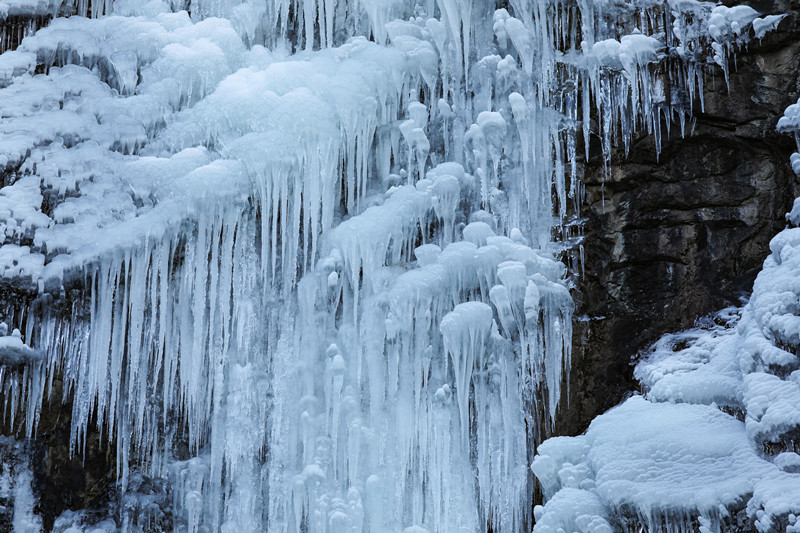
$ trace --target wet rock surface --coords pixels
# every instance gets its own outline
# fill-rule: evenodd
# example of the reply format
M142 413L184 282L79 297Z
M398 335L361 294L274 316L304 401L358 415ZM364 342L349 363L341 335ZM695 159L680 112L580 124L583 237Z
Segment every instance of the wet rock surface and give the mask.
M69 446L70 439L71 401L65 405L56 402L43 410L42 430L38 435L34 449L32 467L34 478L33 492L39 498L36 511L43 518L44 531L49 531L57 517L65 510L92 509L103 508L115 499L115 456L106 439L95 431L88 435L84 452L71 453Z
M62 402L63 386L58 379L53 385L49 401L45 401L35 437L31 439L24 439L24 429L19 417L12 429L6 420L1 433L15 437L24 449L32 475L32 491L37 503L35 511L41 518L44 531L50 531L57 517L66 510L99 509L105 514L116 498L116 460L113 446L94 428L87 434L81 449L70 450L70 429L72 410L72 399ZM5 530L0 516L0 532ZM13 514L13 508L9 508L8 518ZM0 390L0 401L6 400Z

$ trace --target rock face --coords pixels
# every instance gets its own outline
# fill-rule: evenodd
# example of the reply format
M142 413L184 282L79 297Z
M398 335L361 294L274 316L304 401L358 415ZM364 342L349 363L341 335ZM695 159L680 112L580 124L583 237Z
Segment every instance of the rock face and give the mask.
M737 302L747 295L769 249L769 241L785 224L785 217L800 189L788 159L796 148L793 139L774 130L783 110L798 99L800 80L800 0L769 0L752 4L762 14L787 13L777 30L739 53L731 65L729 94L721 69L713 69L705 78L705 107L702 113L697 108L694 132L682 138L678 124L673 123L658 157L652 137L644 135L633 143L627 158L620 148L613 156L610 178L604 180L601 157L588 161L584 179L588 201L581 214L588 219L585 228L585 274L579 279L575 296L577 305L569 402L560 419L559 434L578 434L584 430L593 417L618 403L625 393L635 388L630 357L666 332L684 329L704 314Z
M44 408L38 436L32 443L33 455L32 467L34 480L33 490L38 502L37 513L42 517L44 530L50 531L56 518L67 509L103 508L108 502L114 499L115 477L116 472L114 448L95 431L88 435L83 453L70 453L69 445L70 441L71 402L64 404L55 402ZM56 392L60 394L60 384L56 384Z
M108 443L108 439L93 427L89 430L81 450L70 451L70 432L72 409L71 397L62 403L63 383L59 378L53 382L51 400L44 403L35 438L25 440L22 418L18 416L13 427L5 419L0 427L0 435L15 437L20 448L24 450L32 475L32 490L37 502L35 511L41 518L44 531L51 531L55 520L64 510L97 509L105 510L115 498L116 476L116 463L115 448ZM0 531L6 531L3 521L4 515L13 516L13 506L0 511ZM5 402L6 398L0 391L0 402ZM0 507L13 502L0 503Z

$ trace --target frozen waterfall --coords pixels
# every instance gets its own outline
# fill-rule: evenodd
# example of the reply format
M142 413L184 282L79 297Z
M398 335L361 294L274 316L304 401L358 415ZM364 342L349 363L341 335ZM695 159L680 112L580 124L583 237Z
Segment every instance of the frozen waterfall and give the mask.
M12 502L15 529L40 531L22 444L35 434L43 408L72 402L70 452L81 457L90 437L111 443L119 485L119 502L112 516L67 511L55 522L60 531L310 532L518 532L532 528L534 477L529 467L538 444L552 432L570 368L572 309L568 277L581 271L581 162L597 138L608 167L612 148L643 131L656 137L674 120L689 132L707 68L724 68L754 32L761 35L780 21L745 6L727 7L697 1L513 0L509 3L462 0L7 0L0 2L0 78L0 225L6 237L0 251L0 274L16 296L4 311L7 330L0 339L0 382L4 421L17 437L2 457L0 496ZM141 489L145 480L160 480L161 496Z

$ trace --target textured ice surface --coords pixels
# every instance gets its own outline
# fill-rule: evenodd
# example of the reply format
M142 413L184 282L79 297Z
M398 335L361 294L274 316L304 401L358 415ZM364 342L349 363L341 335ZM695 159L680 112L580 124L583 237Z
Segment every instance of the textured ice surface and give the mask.
M594 513L600 518L611 516L625 528L633 528L638 521L651 531L675 529L691 530L691 519L699 517L717 527L728 515L728 510L747 501L757 486L769 486L769 481L786 476L756 451L742 423L713 406L650 401L637 396L595 419L580 442L585 442L583 456L567 455L570 462L564 461L563 445L574 446L571 441L545 441L531 467L546 486L559 486L561 490L548 500L542 511L545 520L538 521L535 528L564 516L587 498L578 488L586 490L602 504ZM572 507L562 502L568 497Z
M698 404L713 404L729 407L741 406L742 399L742 386L738 355L738 345L740 341L736 336L727 334L728 328L734 327L739 318L739 310L727 309L716 315L710 327L694 329L662 337L636 367L634 376L648 391L647 398L657 401L684 402Z

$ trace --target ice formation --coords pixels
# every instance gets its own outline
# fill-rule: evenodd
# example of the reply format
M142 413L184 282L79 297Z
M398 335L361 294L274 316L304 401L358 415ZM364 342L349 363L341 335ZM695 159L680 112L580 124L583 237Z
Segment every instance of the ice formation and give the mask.
M528 467L539 442L551 433L570 366L572 300L558 252L580 243L565 241L582 199L578 153L598 134L607 164L615 141L627 145L638 130L656 134L676 116L683 126L701 94L704 69L727 66L738 47L780 23L745 6L719 8L708 2L512 2L509 6L453 1L313 0L83 1L0 0L0 19L18 34L0 39L0 113L1 275L21 293L4 313L13 334L0 337L0 376L7 422L23 437L35 436L42 402L72 400L71 452L82 455L89 434L98 432L113 442L122 497L117 515L101 520L68 511L56 523L63 530L146 530L166 506L176 531L491 531L508 533L530 527L534 479ZM569 527L608 531L602 498L589 481L573 493L590 513L567 516ZM13 490L21 530L36 530L27 471L20 465L0 490ZM137 492L147 479L160 481L164 497ZM568 501L563 494L549 501L538 527L547 528L551 508ZM722 417L706 409L691 420L713 425ZM752 500L771 514L769 487ZM63 398L51 398L55 376L64 377ZM740 462L751 461L733 427Z
M758 532L800 532L800 373L800 227L800 200L796 200L793 210L787 215L788 227L770 241L771 252L755 282L750 300L740 309L726 309L701 321L695 329L662 337L636 366L635 374L645 391L595 419L583 436L570 438L558 437L543 441L531 466L545 491L546 503L536 509L535 533L568 530L587 532L615 526L629 532L643 526L652 531L712 531L741 526L741 516L745 513ZM798 103L788 108L777 129L799 135Z
M33 511L36 501L32 487L33 478L29 455L23 442L17 441L11 437L1 436L0 441L0 500L3 504L3 512L10 507L12 511L9 516L5 517L13 531L24 533L38 533L41 529L41 518Z

